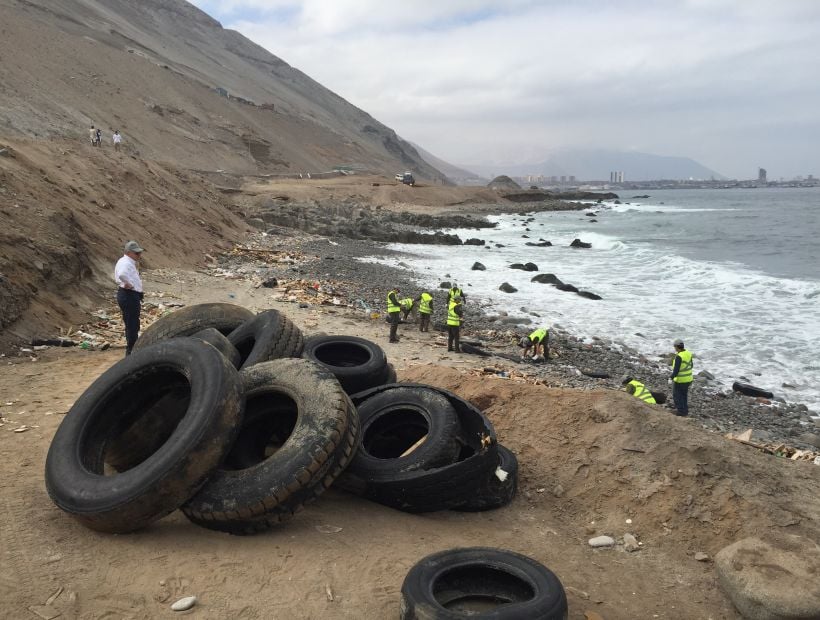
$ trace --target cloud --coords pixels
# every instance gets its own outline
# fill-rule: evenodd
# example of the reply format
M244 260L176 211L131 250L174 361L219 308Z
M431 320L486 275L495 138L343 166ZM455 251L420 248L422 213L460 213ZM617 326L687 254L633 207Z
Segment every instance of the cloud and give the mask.
M812 78L820 51L820 4L809 0L700 0L643 2L635 0L612 3L601 0L558 1L418 0L412 3L386 3L373 0L200 0L197 4L229 27L237 30L430 151L454 162L497 160L498 153L529 153L582 144L618 149L632 146L653 152L693 157L727 175L746 176L761 162L785 175L820 173L820 160L808 146L819 140L813 120L820 105L820 89ZM760 132L760 141L753 138L760 128L796 124L807 132L789 130L780 141L773 131ZM805 153L808 160L795 163L795 153ZM732 143L744 144L743 152L732 151Z

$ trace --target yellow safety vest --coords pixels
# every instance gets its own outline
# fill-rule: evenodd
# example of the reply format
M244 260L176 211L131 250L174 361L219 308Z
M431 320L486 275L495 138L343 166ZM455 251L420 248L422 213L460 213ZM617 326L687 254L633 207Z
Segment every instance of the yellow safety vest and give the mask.
M455 308L461 304L461 302L451 301L448 307L447 326L460 326L461 322L461 317L455 312Z
M413 299L411 298L405 298L400 300L399 299L399 304L402 309L407 310L411 309L413 304Z
M676 383L691 383L693 380L693 371L692 352L685 350L678 353L675 355L681 359L680 368L678 374L672 379ZM674 358L673 360L673 369L674 367Z
M423 292L420 297L419 312L423 314L432 314L432 309L429 303L434 299L428 292Z
M462 289L454 287L449 290L448 295L448 302L452 300L454 297L463 295Z
M387 312L392 313L399 312L401 309L399 305L395 304L391 301L391 295L394 295L396 291L391 289L387 296Z
M635 388L634 396L640 399L648 404L656 404L656 402L650 391L643 384L636 380L633 380L628 383L628 385L633 385Z
M544 339L548 333L548 329L544 328L541 328L534 331L529 335L529 339L534 342L537 337L539 343L543 342Z

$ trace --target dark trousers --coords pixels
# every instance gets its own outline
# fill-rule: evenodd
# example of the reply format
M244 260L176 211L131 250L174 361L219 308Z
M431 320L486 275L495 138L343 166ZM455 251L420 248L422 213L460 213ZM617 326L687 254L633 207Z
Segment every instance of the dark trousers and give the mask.
M430 316L432 316L428 313L420 313L420 319L419 330L422 332L426 332L429 330Z
M398 342L397 330L400 320L400 311L390 312L389 311L388 315L390 326L390 331L389 342Z
M141 294L133 290L128 290L120 287L117 292L117 301L122 313L125 328L126 346L126 355L130 354L139 335L140 323L140 308Z
M460 326L448 325L448 351L454 351L460 354Z
M683 416L688 415L688 391L691 383L681 383L673 382L673 400L677 411L676 415Z

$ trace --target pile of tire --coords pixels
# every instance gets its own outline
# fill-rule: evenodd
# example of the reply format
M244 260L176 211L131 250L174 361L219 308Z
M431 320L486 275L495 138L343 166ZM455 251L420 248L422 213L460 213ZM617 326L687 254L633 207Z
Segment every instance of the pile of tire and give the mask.
M194 524L234 534L252 534L286 521L332 485L401 510L419 512L447 509L484 510L506 505L516 493L517 463L514 455L498 444L491 424L479 409L448 391L417 384L397 384L395 371L378 345L364 339L347 336L317 336L305 340L299 329L276 309L255 313L233 304L203 304L182 308L160 319L143 332L132 353L102 374L76 401L55 434L46 459L45 480L48 493L57 506L91 529L117 534L137 530L180 508Z
M361 445L350 464L336 484L347 491L402 511L417 513L443 510L476 511L495 509L508 504L516 494L518 477L518 464L515 455L497 442L495 431L489 419L475 406L450 391L422 384L401 383L378 386L351 396L358 412L362 431Z

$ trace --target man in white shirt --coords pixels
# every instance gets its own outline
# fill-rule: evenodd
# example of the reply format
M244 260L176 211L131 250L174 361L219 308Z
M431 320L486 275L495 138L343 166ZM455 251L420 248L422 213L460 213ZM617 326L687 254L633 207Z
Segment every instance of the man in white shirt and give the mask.
M115 151L119 151L120 150L120 146L122 139L122 137L118 130L116 130L113 135L112 138L115 150Z
M143 285L137 267L143 249L137 242L132 240L125 243L124 247L125 253L115 264L114 278L118 285L117 301L122 313L125 328L126 346L126 356L130 354L139 335L140 321L140 306L143 296Z

